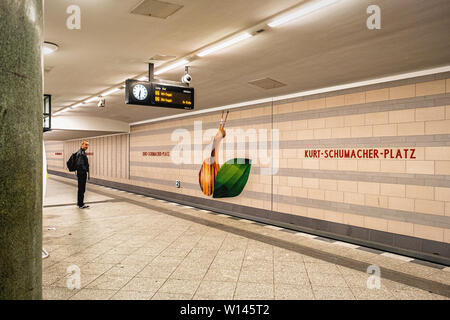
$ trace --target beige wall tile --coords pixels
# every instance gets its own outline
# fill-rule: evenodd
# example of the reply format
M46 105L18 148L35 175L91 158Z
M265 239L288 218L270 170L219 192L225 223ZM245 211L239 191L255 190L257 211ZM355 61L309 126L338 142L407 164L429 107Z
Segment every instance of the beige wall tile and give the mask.
M430 81L428 82L418 83L416 85L416 96L434 95L435 94L445 93L445 80L438 80L434 81Z
M339 191L334 191L326 190L325 193L325 200L328 201L339 202L343 202L344 200L344 193Z
M325 98L319 98L321 99L317 99L307 100L307 103L308 109L312 110L313 109L321 109L326 107L326 105Z
M416 89L414 84L410 85L408 85L396 87L389 88L389 96L390 100L397 99L401 99L405 98L414 97L415 95L415 89Z
M318 119L308 119L307 121L309 130L310 129L326 128L325 127L325 120L324 118L320 118Z
M357 92L359 93L347 94L345 96L345 104L347 105L362 104L366 103L365 100L365 92Z
M389 91L388 87L383 89L367 91L366 92L366 103L374 102L379 101L389 100Z
M425 200L420 199L416 199L415 202L415 211L417 212L433 214L440 215L445 215L445 204L443 201Z
M383 195L401 197L405 197L406 193L406 187L405 185L397 184L389 184L381 183L380 186L380 194Z
M394 221L390 220L388 222L388 232L412 236L414 235L414 225L410 223L398 221Z
M367 172L380 172L380 160L373 160L364 159L360 160L357 160L358 164L358 171Z
M444 229L444 242L449 243L450 243L450 229Z
M365 197L365 204L366 206L375 207L387 208L388 206L388 197L386 196L381 196L366 194Z
M425 134L449 134L450 132L450 120L443 120L441 121L426 121L425 124Z
M293 112L306 111L308 109L306 101L298 101L292 104L292 110Z
M347 203L355 204L360 205L364 205L365 201L365 199L364 194L358 193L348 192L344 192L344 202Z
M344 117L331 117L325 119L325 126L328 128L344 127Z
M339 96L326 97L326 106L329 107L334 107L341 106L345 105L345 96L343 95L337 95Z
M409 211L414 211L414 201L415 200L411 199L396 197L389 197L388 202L388 207L391 209Z
M355 127L352 127L351 130L351 136L354 137L370 137L373 135L372 126L359 126Z
M410 109L406 110L389 111L389 122L392 123L396 123L411 122L415 121L415 109Z
M320 179L319 182L319 188L323 190L328 190L337 191L337 181L335 180L324 179Z
M319 169L319 160L317 159L305 159L301 162L303 163L303 168L306 169Z
M314 139L328 139L332 137L332 131L330 128L326 128L324 129L314 129Z
M450 161L435 161L435 174L442 175L450 175Z
M389 121L388 112L378 112L374 113L371 113L365 114L365 124L368 125L387 124Z
M417 108L416 111L416 121L420 121L441 120L445 120L445 107L441 106L443 107L422 108Z
M308 188L319 188L319 179L315 178L303 178L303 187Z
M410 123L399 123L398 126L398 130L397 134L400 136L405 135L423 135L425 130L425 123L423 122L412 122Z
M338 223L344 223L344 214L340 212L331 211L327 210L323 210L323 215L325 220Z
M446 147L443 146L439 147L426 147L425 150L425 159L428 160L450 160L450 147Z
M315 219L322 219L323 221L324 215L324 210L315 208L308 208L308 217Z
M359 215L350 214L344 213L344 223L346 224L360 227L364 227L364 217Z
M364 219L365 226L366 228L378 230L383 231L387 231L388 227L388 221L384 219L375 218L366 216Z
M397 124L386 124L382 125L374 125L373 128L373 136L397 136Z
M443 241L444 239L444 229L430 226L426 226L422 225L414 224L414 236L421 238L438 241Z
M365 121L365 115L363 114L357 114L359 115L355 115L345 116L344 118L345 126L348 127L359 126L364 125Z
M351 137L351 128L349 127L345 127L341 128L332 128L332 137L335 138L347 138Z
M406 171L407 173L420 174L434 174L434 161L423 161L411 160L406 162Z
M380 171L383 172L402 173L406 172L406 161L402 160L384 160L382 161L381 162L381 167Z
M349 192L357 192L358 186L357 182L355 181L337 181L337 183L338 191Z
M314 131L312 130L299 130L298 132L297 130L296 136L297 140L307 140L314 139Z
M359 193L368 194L372 194L376 195L380 194L380 185L379 183L367 182L358 182L358 191Z
M439 187L435 187L435 200L444 201L450 201L450 188Z
M430 186L422 186L410 185L406 185L406 198L432 200L434 199L435 188Z
M357 171L358 169L358 160L352 159L339 159L338 162L338 168L339 170L350 171Z
M320 170L337 170L337 160L327 159L321 159L320 162Z
M308 198L316 199L321 200L325 200L325 191L318 189L308 189Z
M295 120L297 121L292 121L292 129L295 130L300 130L307 129L307 120Z
M450 91L450 79L446 79L446 92L449 93Z

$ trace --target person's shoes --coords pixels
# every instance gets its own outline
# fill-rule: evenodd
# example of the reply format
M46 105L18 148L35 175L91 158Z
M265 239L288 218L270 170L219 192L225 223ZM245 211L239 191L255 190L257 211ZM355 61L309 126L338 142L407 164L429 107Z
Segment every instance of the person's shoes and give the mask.
M89 205L83 205L78 207L81 209L85 209L89 208Z

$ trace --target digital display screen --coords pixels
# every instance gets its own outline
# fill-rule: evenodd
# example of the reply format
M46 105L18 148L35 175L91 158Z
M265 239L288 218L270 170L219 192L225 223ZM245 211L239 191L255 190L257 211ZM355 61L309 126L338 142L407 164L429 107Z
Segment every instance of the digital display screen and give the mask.
M181 86L137 80L131 79L126 80L125 97L125 103L130 104L147 106L164 107L173 108L194 109L194 88L186 86Z
M172 86L167 85L163 84L152 83L152 102L154 105L184 107L189 109L193 108L194 104L194 92L193 88Z

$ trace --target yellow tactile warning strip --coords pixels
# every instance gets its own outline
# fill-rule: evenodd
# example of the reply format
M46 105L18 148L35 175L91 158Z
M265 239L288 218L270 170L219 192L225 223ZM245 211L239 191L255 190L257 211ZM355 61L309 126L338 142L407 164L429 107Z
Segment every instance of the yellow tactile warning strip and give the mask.
M89 185L90 191L147 208L166 214L228 232L302 254L321 260L363 272L371 265L376 265L380 267L383 278L421 289L450 298L450 273L447 267L416 260L401 256L338 241L255 222L239 218L211 212L175 203L96 185ZM72 185L77 184L72 180L60 177L51 177L57 181ZM179 212L178 208L184 210ZM298 241L301 237L302 241Z

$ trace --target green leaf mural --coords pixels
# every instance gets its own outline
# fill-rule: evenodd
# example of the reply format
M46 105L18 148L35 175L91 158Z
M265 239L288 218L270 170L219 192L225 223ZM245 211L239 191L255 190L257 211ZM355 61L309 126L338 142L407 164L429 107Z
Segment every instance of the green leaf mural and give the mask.
M248 180L249 175L251 167L251 159L246 159L236 158L228 161L223 164L217 174L214 186L213 198L217 198L234 197L239 195L243 190Z

